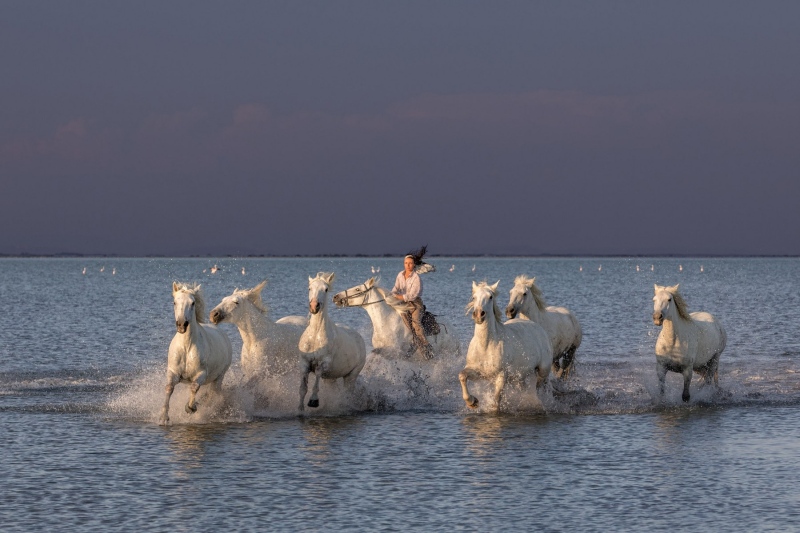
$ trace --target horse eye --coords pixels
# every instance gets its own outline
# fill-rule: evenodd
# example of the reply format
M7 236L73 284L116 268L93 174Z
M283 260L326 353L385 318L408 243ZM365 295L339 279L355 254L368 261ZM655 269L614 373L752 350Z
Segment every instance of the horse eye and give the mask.
M670 297L669 296L668 301L672 301L672 297Z
M492 300L492 296L491 297L490 295L489 300Z
M191 305L193 308L195 306L195 302L192 302Z
M328 290L326 287L325 292L328 292Z

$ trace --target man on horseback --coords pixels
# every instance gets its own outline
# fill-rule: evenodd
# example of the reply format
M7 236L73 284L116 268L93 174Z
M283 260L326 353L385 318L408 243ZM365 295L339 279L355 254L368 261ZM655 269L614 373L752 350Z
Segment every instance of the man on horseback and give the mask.
M404 270L398 274L392 292L395 297L411 306L411 310L405 312L401 315L412 336L412 350L419 350L425 358L429 359L433 357L433 350L424 333L422 319L425 308L422 301L423 285L419 273L430 272L434 268L421 260L427 250L425 245L419 250L404 256Z

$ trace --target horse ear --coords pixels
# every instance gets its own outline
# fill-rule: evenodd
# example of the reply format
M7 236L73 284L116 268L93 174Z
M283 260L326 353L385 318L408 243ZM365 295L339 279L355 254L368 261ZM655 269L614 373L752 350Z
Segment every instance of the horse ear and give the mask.
M680 284L677 284L669 288L672 292L677 292Z
M535 283L535 277L534 277L530 279L526 285L529 289L533 287Z
M499 279L496 283L490 286L491 290L496 293L498 286L499 286L500 280Z
M367 280L368 281L364 284L369 288L372 287L374 284L376 280L376 276L375 278L374 276Z
M330 286L334 280L335 276L335 273L331 272L329 275L326 279L326 283Z
M310 276L308 276L308 280L309 284L310 285L314 278L313 278Z
M472 285L472 291L473 293L477 290L478 286L473 280Z
M257 285L250 291L251 293L260 294L261 292L267 284L267 280L266 279Z
M657 293L660 289L660 287L656 284L654 284L654 292Z
M172 293L174 294L179 291L179 286L176 281L175 283L173 280L172 289Z

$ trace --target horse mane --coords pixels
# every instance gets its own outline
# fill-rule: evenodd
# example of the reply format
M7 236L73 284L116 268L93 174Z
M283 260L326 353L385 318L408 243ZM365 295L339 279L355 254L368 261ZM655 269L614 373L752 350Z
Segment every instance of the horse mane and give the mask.
M520 275L515 278L514 285L522 285L529 289L539 310L542 311L546 311L547 304L540 289L535 283L535 278L530 278L525 275Z
M376 283L372 288L383 298L386 303L396 311L400 313L411 310L408 303L397 299L393 297L389 291L377 285L377 280Z
M187 283L177 283L178 287L176 292L185 292L193 296L195 305L195 317L197 323L205 323L205 302L201 286L196 283L189 284Z
M477 284L477 288L487 288L491 292L493 296L492 300L493 312L495 319L498 324L502 324L501 312L497 304L497 297L496 291L492 289L491 285L489 285L487 281L484 280ZM468 303L465 308L465 314L468 314L474 310L474 300L471 299Z
M329 289L332 288L332 283L328 283L327 279L335 274L332 273L319 271L317 274L312 280L312 281L316 281L318 279L324 282Z
M237 289L234 290L233 295L242 297L250 301L259 312L264 315L268 315L269 310L267 305L262 300L260 291L254 291L254 288L250 289Z
M677 285L674 287L665 287L665 291L666 290L673 296L673 300L677 312L680 317L686 320L691 320L687 305L683 297L678 291Z

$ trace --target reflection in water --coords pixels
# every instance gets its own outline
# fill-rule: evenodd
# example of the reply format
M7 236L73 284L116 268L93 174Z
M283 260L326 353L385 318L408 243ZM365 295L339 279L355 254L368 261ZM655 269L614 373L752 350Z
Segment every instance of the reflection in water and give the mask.
M179 467L175 474L180 479L190 479L191 471L202 467L206 453L209 444L218 440L231 428L220 425L181 425L179 426L170 426L165 429L165 434L167 438L170 450L174 453L174 461Z
M363 419L352 417L337 417L335 418L308 418L303 420L303 435L307 443L304 450L309 461L316 466L326 463L331 454L331 446L336 438L353 432L357 432L364 423Z
M521 416L498 414L467 415L461 419L462 426L465 430L466 444L467 449L477 458L488 459L497 453L497 449L507 446L510 440L522 438L531 438L531 432L535 433L535 427L532 432L531 425L535 426L547 422L547 417L543 415L537 416Z

